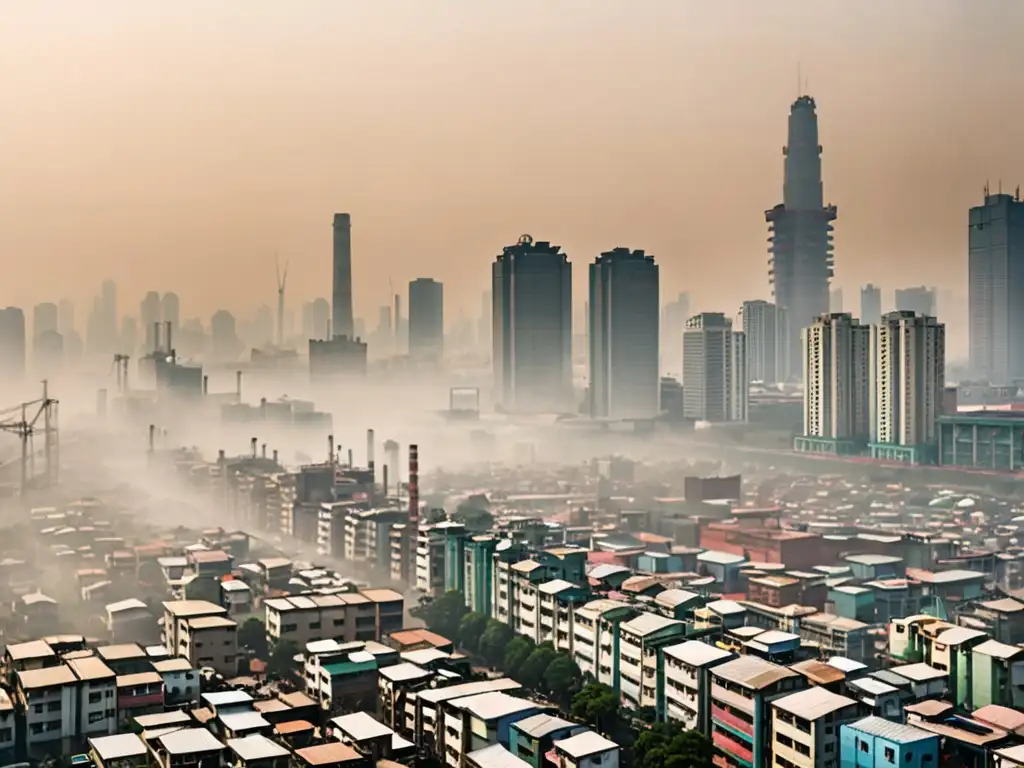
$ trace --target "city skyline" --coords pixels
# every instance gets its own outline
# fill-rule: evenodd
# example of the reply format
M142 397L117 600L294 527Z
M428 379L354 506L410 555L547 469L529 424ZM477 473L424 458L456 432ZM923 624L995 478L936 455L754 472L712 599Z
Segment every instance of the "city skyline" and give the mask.
M763 212L778 199L779 149L786 140L782 109L794 99L797 64L801 62L819 109L828 197L840 203L835 284L850 294L863 283L960 287L966 272L964 214L986 182L1010 192L1024 173L1024 156L1013 135L1020 106L1004 98L1014 5L996 23L963 3L904 3L871 16L830 3L801 4L781 13L746 7L743 27L758 28L756 41L734 30L732 13L687 12L662 2L628 14L610 4L570 5L563 15L538 17L538 5L469 10L459 31L445 26L446 14L402 22L394 1L350 13L373 32L389 22L413 61L434 30L449 35L451 59L439 58L435 46L425 64L437 86L419 96L416 71L403 60L344 86L347 99L312 102L307 94L323 91L324 57L339 64L381 56L364 45L343 46L315 29L340 25L347 15L326 6L280 31L281 15L269 4L251 3L244 33L245 51L277 33L276 49L290 65L262 78L263 64L230 44L217 49L209 30L186 41L175 31L199 19L222 33L230 19L210 10L141 11L112 2L108 18L91 19L66 3L68 18L82 23L82 35L69 41L60 70L33 53L53 40L44 11L18 7L9 14L3 59L25 65L12 68L12 121L6 143L13 162L1 189L7 214L3 248L20 256L0 296L0 304L25 306L66 296L87 307L84 282L59 265L72 254L79 269L117 278L124 296L142 296L151 286L182 295L184 314L207 317L223 305L242 313L274 299L273 252L293 261L288 293L301 300L315 298L330 258L330 236L321 225L334 210L350 210L359 224L353 250L356 315L370 318L388 292L388 279L399 285L422 274L422 261L437 265L430 276L445 284L450 318L475 309L490 253L521 231L544 232L577 259L589 260L613 244L626 243L659 254L664 297L689 290L696 311L732 308L749 299L769 298L763 267ZM489 95L480 74L465 71L463 56L516 39L515 31L528 33L531 43L497 71L488 68ZM559 119L558 132L522 134L518 121L489 117L497 100ZM165 107L139 109L138 88L185 93L192 106L170 120ZM531 54L583 20L589 33L568 43L574 53L561 63ZM644 126L596 117L611 96L631 115L645 102L657 106ZM505 168L529 162L560 182L528 188ZM405 110L449 111L456 102L464 110L460 123L404 120ZM123 55L144 44L153 58L125 72L97 44ZM61 71L84 61L89 88L105 97L83 104L79 80L72 85ZM612 34L624 60L638 59L610 80L604 48ZM818 44L843 24L864 35L859 47ZM53 202L49 190L60 183L63 226L43 229ZM725 258L737 266L737 279L724 281L703 265ZM211 269L243 274L241 281L209 280ZM578 271L573 298L579 302L587 289ZM132 23L131 39L108 22ZM76 133L60 131L74 109ZM905 206L925 189L928 205ZM870 66L862 66L864 46L872 49ZM312 140L295 141L299 124ZM799 14L805 27L784 28ZM642 40L647 56L630 57ZM456 249L444 234L459 231ZM696 44L678 46L679 33ZM571 82L574 101L562 98Z

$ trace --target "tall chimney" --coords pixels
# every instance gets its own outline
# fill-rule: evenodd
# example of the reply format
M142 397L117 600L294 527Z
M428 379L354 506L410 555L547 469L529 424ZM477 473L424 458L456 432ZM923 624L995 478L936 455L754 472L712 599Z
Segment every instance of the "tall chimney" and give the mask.
M351 468L353 467L353 453L352 449L348 449L348 467Z
M174 362L174 352L172 336L172 322L168 320L169 321L165 321L166 331L166 336L167 354L172 357L172 362Z
M388 481L388 466L386 463L383 467L382 486L383 496L386 502L388 494L388 490L389 486Z
M418 476L418 446L415 444L410 444L409 449L409 473L408 480L409 502L409 519L411 524L415 526L419 523L419 499Z
M257 450L258 438L254 436L251 439L251 452L252 458L256 458L257 454Z
M330 434L328 437L328 463L334 466L335 460L334 439L334 435Z
M279 454L278 449L273 449L272 455L272 459L275 465L278 464L278 460Z
M203 375L203 387L202 391L204 396L208 394L208 375Z
M239 402L241 401L242 389L242 371L237 369L236 374L236 394Z
M160 325L159 321L155 321L153 325L154 326L153 347L153 352L160 352Z
M154 450L155 446L155 436L156 428L154 424L149 424L148 441L148 449L151 454Z
M367 429L367 467L371 475L371 479L375 480L374 441L374 429Z
M261 447L261 455L263 459L266 459L267 455L267 444L263 443Z

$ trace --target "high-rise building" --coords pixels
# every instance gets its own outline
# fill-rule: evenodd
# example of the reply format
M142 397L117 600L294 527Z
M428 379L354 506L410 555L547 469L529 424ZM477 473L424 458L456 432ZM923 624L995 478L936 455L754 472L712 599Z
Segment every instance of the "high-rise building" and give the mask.
M210 324L211 350L214 358L218 360L233 360L237 358L244 346L237 334L235 317L227 310L219 310L212 315Z
M0 308L0 378L12 381L19 381L23 379L25 373L26 359L26 334L24 313L22 309L15 307Z
M59 302L58 309L58 326L57 330L65 337L69 336L76 331L75 320L75 308L73 302L68 299L63 299Z
M844 312L844 297L842 288L833 288L830 293L830 311L832 314Z
M131 355L137 352L139 340L138 326L138 322L136 318L129 315L122 318L119 341L117 349L121 354L126 354Z
M849 313L824 314L802 332L801 347L804 387L803 435L795 440L795 447L798 451L847 455L860 452L868 442L870 431L870 327L855 320Z
M770 279L776 304L787 309L792 360L791 370L798 369L800 330L816 321L818 317L829 312L829 284L833 274L832 233L838 209L832 205L824 205L821 165L821 156L815 100L808 96L800 96L791 106L788 128L788 143L784 150L784 179L783 202L765 213L770 231Z
M168 292L163 295L161 302L161 319L164 324L171 323L172 343L180 327L180 301L178 295L172 292Z
M873 330L871 359L872 415L871 454L874 458L917 463L927 461L937 442L937 421L942 412L945 383L945 327L934 318L907 311L895 311L885 315Z
M901 289L896 289L894 293L895 304L894 309L898 312L911 312L926 316L934 317L936 313L936 290L925 286L919 286Z
M998 384L1005 384L1024 377L1024 204L1019 195L1002 194L990 195L986 187L985 204L969 209L969 331L970 363L973 374Z
M354 320L352 290L351 248L351 218L349 213L336 213L333 222L333 250L332 335L354 338Z
M685 418L709 422L747 421L749 377L747 369L746 338L742 332L733 332L731 321L722 313L702 313L692 317L687 321L683 336L683 390Z
M620 247L601 254L589 268L589 300L588 305L589 331L590 415L595 418L622 419L654 419L659 413L660 376L659 371L659 269L652 255Z
M33 312L33 320L32 333L34 337L47 332L59 332L59 312L56 304L49 302L45 302L35 305Z
M860 322L870 325L878 323L881 317L882 312L881 307L881 288L869 283L861 288Z
M751 300L743 303L740 310L740 316L747 347L747 364L750 380L770 384L785 382L790 378L789 366L790 356L786 310L773 303L762 300Z
M113 280L107 280L101 285L100 304L100 316L99 331L102 347L101 352L108 354L113 352L117 345L118 318L117 286Z
M324 298L318 298L310 302L305 303L303 307L303 335L308 339L324 340L330 337L331 311L330 305Z
M408 348L410 357L420 361L437 363L442 359L444 340L443 284L430 278L417 278L409 283L408 293L409 303L408 334Z
M162 308L160 295L155 291L149 291L145 296L140 304L140 321L142 325L146 354L157 349L163 337L163 328L159 325L162 320Z
M662 372L680 376L682 369L682 338L686 323L690 316L690 298L688 292L681 292L675 299L669 302L662 308L660 332L660 365Z
M480 310L480 314L477 323L477 345L480 350L490 350L491 346L492 319L491 294L489 290L481 293Z
M571 325L572 284L570 263L559 247L524 234L515 245L505 247L492 266L492 357L495 402L506 412L562 412L572 410Z

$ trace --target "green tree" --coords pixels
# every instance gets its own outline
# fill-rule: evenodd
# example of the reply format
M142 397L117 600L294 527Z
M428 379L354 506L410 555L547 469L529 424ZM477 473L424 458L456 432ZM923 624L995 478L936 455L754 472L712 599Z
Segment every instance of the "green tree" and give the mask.
M432 600L428 598L421 600L420 605L411 611L412 616L422 619L428 628L454 642L459 642L458 634L462 617L469 612L464 602L464 598L461 592L455 591L449 591L440 597Z
M556 652L548 645L542 644L534 650L520 668L517 679L525 688L535 691L545 691L544 676L549 666L556 656Z
M491 665L497 667L502 664L507 647L514 637L514 633L508 625L496 620L490 620L479 642L479 652Z
M480 653L480 641L486 629L488 628L489 620L485 615L473 612L464 615L461 620L458 634L461 645L467 649L475 653Z
M642 768L712 768L713 749L710 739L704 734L697 731L684 730L680 724L673 722L659 722L641 732L633 745L633 764Z
M297 666L294 658L300 651L298 646L293 640L285 639L276 643L270 651L268 663L268 674L276 677L293 681L298 680Z
M267 660L269 656L269 646L266 635L266 630L263 621L255 617L249 617L238 630L238 645L253 652L255 657L262 660Z
M518 679L519 673L522 666L529 657L535 648L534 642L530 639L524 636L515 636L508 644L505 650L503 661L503 670L505 674L514 679Z
M599 731L607 733L612 731L618 716L619 701L614 689L602 683L593 682L587 684L573 697L570 709L572 716L587 723Z
M544 685L554 701L558 702L563 708L567 708L570 704L575 693L580 690L582 683L582 672L572 658L566 653L560 651L550 663L544 673L543 679Z

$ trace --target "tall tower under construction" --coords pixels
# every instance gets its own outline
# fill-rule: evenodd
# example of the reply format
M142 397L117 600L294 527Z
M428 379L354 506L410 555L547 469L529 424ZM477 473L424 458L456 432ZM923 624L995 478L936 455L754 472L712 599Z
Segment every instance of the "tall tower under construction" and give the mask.
M788 126L788 144L784 148L784 179L783 202L765 213L771 234L770 243L769 277L777 305L787 310L789 347L794 357L790 371L799 372L800 329L809 326L821 315L829 312L829 286L833 271L832 223L837 217L837 207L824 204L821 165L821 158L815 100L809 96L799 96L791 107Z
M333 280L332 309L332 335L353 338L354 330L352 295L351 251L351 219L349 213L336 213L333 222Z

